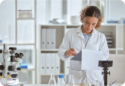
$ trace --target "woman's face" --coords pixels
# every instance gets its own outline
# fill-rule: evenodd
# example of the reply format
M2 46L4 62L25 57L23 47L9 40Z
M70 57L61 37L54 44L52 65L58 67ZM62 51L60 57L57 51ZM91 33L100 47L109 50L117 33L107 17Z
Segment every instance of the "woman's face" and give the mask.
M89 33L94 29L98 22L98 18L94 17L92 17L86 16L83 21L84 25L83 25L85 33Z

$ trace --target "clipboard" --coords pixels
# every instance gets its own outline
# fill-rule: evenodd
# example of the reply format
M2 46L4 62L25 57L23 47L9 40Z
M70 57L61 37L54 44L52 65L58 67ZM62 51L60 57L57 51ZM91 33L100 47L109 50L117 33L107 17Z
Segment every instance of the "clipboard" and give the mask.
M81 58L82 54L81 50L79 53L74 56L71 60L79 61L83 60Z

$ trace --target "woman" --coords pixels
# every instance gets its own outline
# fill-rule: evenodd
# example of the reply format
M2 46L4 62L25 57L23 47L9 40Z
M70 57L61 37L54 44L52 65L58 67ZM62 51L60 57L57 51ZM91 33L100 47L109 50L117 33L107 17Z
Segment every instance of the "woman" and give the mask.
M102 51L103 53L103 59L106 60L108 59L109 55L109 50L107 44L106 38L104 34L97 31L96 29L99 28L102 21L102 16L100 10L95 6L88 6L88 7L81 11L81 16L80 14L81 20L81 22L84 24L77 29L72 30L68 31L64 37L63 41L60 47L58 54L61 60L65 61L72 58L74 56L82 50L80 49L84 49L95 50ZM80 79L78 78L82 77L82 81L83 83L89 80L92 84L97 85L97 81L102 83L103 85L103 78L102 71L98 70L91 70L93 71L88 70L84 70L78 69L80 70L75 70L71 69L71 64L70 67L69 74L74 75L75 77L75 79Z

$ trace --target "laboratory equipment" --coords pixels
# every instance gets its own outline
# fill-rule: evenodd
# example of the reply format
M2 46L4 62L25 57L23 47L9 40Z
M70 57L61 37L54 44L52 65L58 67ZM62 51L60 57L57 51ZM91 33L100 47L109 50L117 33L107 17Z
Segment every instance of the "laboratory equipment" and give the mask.
M32 10L18 10L18 14L19 18L32 18Z
M75 86L74 75L69 75L68 80L68 86Z
M5 43L3 46L3 50L0 50L0 53L3 53L3 61L1 65L0 66L0 76L2 76L1 84L2 82L2 84L7 86L14 85L12 86L19 84L17 85L22 85L22 83L19 82L19 80L17 84L17 79L18 79L17 76L21 69L20 66L22 62L22 60L23 54L21 53L15 53L16 47L9 47L9 49L10 51L7 50L7 46ZM9 75L12 82L13 83L8 82L6 78L7 78L8 74ZM11 56L9 58L8 55L10 52ZM16 83L16 84L14 83L15 81Z
M50 20L49 23L56 24L67 24L65 20L61 19L52 19L54 20Z
M109 86L111 86L117 81L115 80L110 83L109 82Z
M104 74L104 86L107 86L107 77L108 79L107 74L111 75L110 74L110 70L108 73L107 69L108 71L108 67L112 67L113 63L113 61L99 61L99 66L105 68L103 70L105 71L101 73Z
M106 38L109 49L110 48L114 47L113 46L113 39L111 35L106 35Z
M58 86L65 86L65 84L64 75L59 75L58 78L59 76L58 81Z
M70 20L71 22L71 24L80 24L80 16L71 16Z
M51 72L51 76L48 84L50 86L56 86L56 82L55 77Z
M98 85L96 86L102 86L102 82L97 80L96 81Z
M119 20L109 20L106 22L110 24L111 23L117 24L120 24L122 22Z

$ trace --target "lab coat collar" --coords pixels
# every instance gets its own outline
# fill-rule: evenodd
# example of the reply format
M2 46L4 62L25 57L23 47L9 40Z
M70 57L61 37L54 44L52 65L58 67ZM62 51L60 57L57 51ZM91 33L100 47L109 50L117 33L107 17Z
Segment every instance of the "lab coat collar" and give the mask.
M77 32L78 33L82 33L82 29L81 31L83 25L82 25L78 27ZM91 34L93 34L95 32L95 28L94 28Z
M84 40L85 40L81 29L82 25L80 26L79 26L77 30L78 36L79 36ZM89 40L88 43L92 40L93 40L96 35L96 31L94 27L92 34L92 35Z

